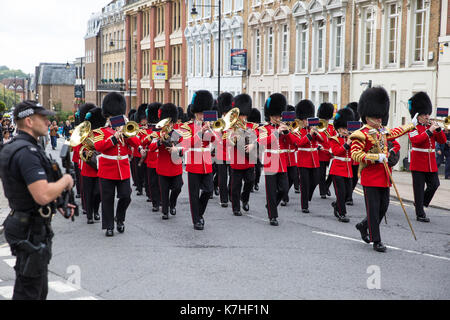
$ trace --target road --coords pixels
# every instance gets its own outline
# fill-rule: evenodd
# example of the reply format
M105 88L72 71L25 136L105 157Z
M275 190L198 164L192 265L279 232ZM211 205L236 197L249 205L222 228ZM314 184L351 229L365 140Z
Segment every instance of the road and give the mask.
M311 214L303 214L300 209L300 195L291 190L288 207L279 207L279 227L269 226L265 206L264 176L259 191L251 194L249 212L240 217L232 216L231 207L222 209L216 196L209 202L205 216L205 231L193 230L189 207L187 181L184 175L184 185L178 201L177 215L164 222L160 213L153 213L144 196L137 196L134 190L125 225L125 234L115 233L114 237L106 238L99 222L87 226L85 216L80 216L74 223L56 215L53 222L55 234L52 259L49 268L52 285L49 291L49 299L177 299L199 300L208 299L271 299L450 299L450 211L432 208L426 211L432 222L427 224L415 222L412 204L406 207L418 240L414 240L401 208L397 201L391 201L387 217L387 224L383 221L381 225L382 240L389 247L386 253L375 252L370 245L363 243L355 226L365 215L363 198L359 187L354 196L355 205L348 208L350 223L339 223L334 216L330 205L334 198L320 199L317 188L310 207ZM0 247L0 299L9 299L14 283L13 260L7 247ZM1 235L0 246L5 241Z

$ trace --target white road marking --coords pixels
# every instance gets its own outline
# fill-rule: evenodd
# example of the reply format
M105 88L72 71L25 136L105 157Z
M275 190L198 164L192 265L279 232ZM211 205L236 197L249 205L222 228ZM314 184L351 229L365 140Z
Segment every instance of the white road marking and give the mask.
M4 259L3 261L11 267L14 267L16 262L16 258L11 258L13 259Z
M48 283L49 287L59 293L64 293L76 291L79 289L71 285L70 284L59 281L53 281Z
M13 294L13 286L3 286L5 287L0 287L0 296L2 296L7 299L11 299Z
M1 247L0 250L0 257L6 257L11 256L11 252L9 246L7 247Z
M397 247L389 246L385 246L388 248L394 250L398 250L403 252L415 254L422 255L438 259L447 260L445 261L450 261L449 257L440 256L411 250L403 249ZM364 243L366 243L364 241L348 237L338 235L330 233L315 231L311 231L314 233L327 236L348 240Z
M91 296L86 296L88 297L84 297L72 298L69 300L97 300L96 298Z

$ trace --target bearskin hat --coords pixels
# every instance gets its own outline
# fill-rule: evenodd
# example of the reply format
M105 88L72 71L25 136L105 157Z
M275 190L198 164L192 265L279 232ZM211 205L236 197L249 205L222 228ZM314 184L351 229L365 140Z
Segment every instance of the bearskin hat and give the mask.
M158 102L156 102L149 104L147 107L146 116L147 114L147 121L154 124L159 122L158 112L162 104Z
M81 123L86 120L85 119L86 114L92 109L96 108L96 105L95 105L91 103L85 103L87 104L83 104L79 109L79 123Z
M419 92L415 94L408 100L408 106L410 114L412 118L414 117L416 113L422 114L426 114L430 115L432 112L432 104L430 99L427 93L423 92Z
M86 114L85 120L90 122L91 124L91 129L94 130L104 126L106 122L106 118L104 117L102 113L102 109L98 107L96 107L92 109Z
M233 100L232 105L233 109L234 107L239 108L240 114L241 115L245 116L249 116L252 110L252 101L251 97L247 94L243 94L237 95Z
M252 109L247 119L247 121L254 123L258 123L257 124L261 123L261 115L260 111L256 108L252 108Z
M389 97L385 89L381 87L375 87L367 89L363 92L360 98L358 105L358 112L361 117L361 121L366 124L366 117L381 118L387 117L385 116L389 114L389 106L390 104Z
M319 119L330 120L332 117L333 119L334 109L334 105L328 102L323 102L319 107L317 112L317 116Z
M286 111L287 103L285 96L279 93L274 93L267 99L265 105L264 104L265 115L269 117L272 116L281 115L282 112Z
M172 122L176 122L178 118L178 110L177 106L171 103L168 103L161 106L158 113L159 117L159 120L162 120L167 118L171 118Z
M113 116L115 116L124 115L126 111L126 102L124 96L116 92L111 92L106 95L103 100L102 105L102 109L104 117L107 118Z
M144 103L139 106L135 114L134 115L134 121L138 123L143 119L146 119L146 111L148 106L149 105Z
M315 107L311 100L304 99L299 102L296 106L296 115L298 119L303 120L314 117L315 111Z
M192 112L192 104L189 104L187 109L186 116L186 121L189 121L195 118L194 114Z
M350 121L355 121L354 114L354 113L351 108L343 108L338 111L335 116L333 123L335 130L339 128L347 128L347 122Z
M192 104L191 111L193 114L211 110L213 105L213 99L212 95L209 91L205 90L199 90L194 93L192 100Z
M295 112L295 107L291 105L287 105L287 107L286 111L291 112Z
M225 113L226 113L232 109L233 97L233 95L232 94L228 92L223 92L225 93L220 94L218 98L217 99L219 116Z
M177 119L182 121L183 123L184 121L184 112L183 108L178 106L177 108L178 112L178 117Z
M356 102L352 102L350 103L345 107L347 108L351 108L354 113L354 118L355 120L353 121L360 121L360 116L357 109L358 109L358 103Z
M131 109L129 112L127 118L128 116L129 121L134 121L134 114L138 111L135 109Z

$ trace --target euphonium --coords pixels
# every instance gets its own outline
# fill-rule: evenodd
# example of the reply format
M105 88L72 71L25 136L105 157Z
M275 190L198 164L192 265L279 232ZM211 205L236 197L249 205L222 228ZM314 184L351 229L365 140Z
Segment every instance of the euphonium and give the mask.
M123 129L123 134L128 138L136 136L139 132L140 128L139 129L139 124L133 121L130 121L126 123Z
M240 112L238 108L233 108L222 118L219 119L212 124L212 129L215 131L225 131L235 126L239 120L239 116Z
M71 147L75 147L82 144L79 153L80 157L83 161L88 162L92 156L94 152L95 148L91 128L91 124L89 121L85 121L79 125L74 129L70 139L69 143Z

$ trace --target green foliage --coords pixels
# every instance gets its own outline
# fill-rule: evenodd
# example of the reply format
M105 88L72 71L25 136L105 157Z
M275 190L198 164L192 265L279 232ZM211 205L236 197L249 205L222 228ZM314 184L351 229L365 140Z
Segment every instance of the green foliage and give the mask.
M4 66L0 66L0 81L4 79L17 77L18 78L26 78L29 76L26 74L21 70L10 70L8 67Z
M6 104L2 101L0 99L0 113L2 113L6 111Z
M70 111L56 111L56 115L49 120L51 121L55 120L58 122L56 123L65 122L69 117L70 116L74 114Z
M14 91L9 90L5 88L1 83L0 86L0 100L4 102L6 106L6 110L9 111L14 105L14 103L18 104L21 100L21 96L18 94L16 94L16 98L14 98Z

